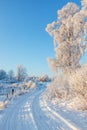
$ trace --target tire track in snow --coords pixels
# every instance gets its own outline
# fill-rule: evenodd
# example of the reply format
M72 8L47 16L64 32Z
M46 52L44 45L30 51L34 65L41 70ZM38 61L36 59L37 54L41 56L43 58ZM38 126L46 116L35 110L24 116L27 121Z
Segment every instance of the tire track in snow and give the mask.
M55 115L53 115L50 111L46 109L46 111L43 110L41 105L40 102L40 97L43 91L41 92L42 91L38 92L34 99L32 103L32 113L37 126L38 130L73 130L62 121L57 117L56 119Z
M55 125L52 126L53 122L53 120L50 119L49 116L44 113L41 109L39 103L39 97L38 99L40 92L34 99L32 105L32 113L37 126L38 130L57 130L53 128L51 128ZM51 123L50 124L50 122L51 122ZM54 123L55 123L56 122L54 122Z
M44 106L45 110L46 109L53 115L57 118L59 119L71 129L74 130L81 130L73 125L63 117L61 115L50 108L45 101L41 101L41 105Z

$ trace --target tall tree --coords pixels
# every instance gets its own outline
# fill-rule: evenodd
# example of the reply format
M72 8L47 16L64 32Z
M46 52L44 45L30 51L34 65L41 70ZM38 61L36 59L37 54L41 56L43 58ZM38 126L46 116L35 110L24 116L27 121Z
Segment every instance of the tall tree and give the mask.
M86 49L87 37L87 12L86 8L84 8L80 9L79 6L74 3L70 2L60 10L58 10L58 18L56 22L55 21L50 24L47 25L46 30L54 39L54 46L56 54L56 58L51 58L47 61L49 61L49 63L53 69L53 70L58 71L56 70L61 69L63 73L64 72L71 72L71 71L76 69L80 67L80 60L84 53ZM84 1L86 0L82 0Z

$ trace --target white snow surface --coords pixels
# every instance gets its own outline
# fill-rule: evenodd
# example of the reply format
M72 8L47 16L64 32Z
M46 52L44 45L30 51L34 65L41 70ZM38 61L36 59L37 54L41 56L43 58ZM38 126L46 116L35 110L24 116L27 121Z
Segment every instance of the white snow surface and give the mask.
M0 130L87 130L87 115L84 115L81 111L80 116L76 116L79 114L74 112L69 113L69 111L63 108L61 109L59 108L58 110L46 101L43 97L43 93L45 90L44 86L43 88L37 88L30 90L31 91L27 93L20 96L15 97L12 99L11 100L10 104L3 110L0 111Z

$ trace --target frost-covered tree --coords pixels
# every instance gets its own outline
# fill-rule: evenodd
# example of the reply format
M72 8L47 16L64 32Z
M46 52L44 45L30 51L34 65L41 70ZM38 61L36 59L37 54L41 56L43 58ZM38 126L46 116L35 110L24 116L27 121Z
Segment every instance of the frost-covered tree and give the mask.
M82 7L83 9L87 9L87 0L82 0L81 3L82 3Z
M13 70L11 70L8 72L8 76L10 80L13 80L14 76L14 74Z
M1 69L0 72L0 80L7 78L7 75L5 71Z
M25 67L22 66L24 65L18 65L17 72L17 80L19 81L23 81L27 76L27 71Z
M87 40L87 12L86 8L87 4L86 0L83 0L82 3L83 4L82 9L78 8L80 7L74 3L71 2L69 3L60 10L58 10L58 17L56 23L55 21L50 24L47 25L46 30L54 39L54 46L56 54L56 58L55 59L51 58L48 61L50 65L54 71L58 71L58 69L60 69L64 72L71 72L71 71L76 69L80 67L80 60L84 53L85 53ZM84 4L86 1L86 5Z

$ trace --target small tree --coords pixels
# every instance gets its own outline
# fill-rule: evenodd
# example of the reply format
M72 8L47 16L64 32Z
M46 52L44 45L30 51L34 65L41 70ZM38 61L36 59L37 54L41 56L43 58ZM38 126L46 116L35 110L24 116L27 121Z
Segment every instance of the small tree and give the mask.
M64 72L71 72L71 71L76 69L80 67L80 60L84 53L85 53L87 40L87 7L86 9L87 5L87 1L85 6L85 4L83 4L81 11L80 8L74 3L70 2L60 10L58 12L58 20L56 22L52 22L52 23L47 25L46 31L54 38L54 46L56 54L56 59L51 58L51 59L47 60L49 61L49 63L53 69L53 70L58 71L56 70L61 69L63 73ZM87 0L82 0L85 1L81 3L83 3Z
M22 66L24 65L18 65L17 72L17 80L19 81L23 81L27 76L27 71L25 67Z

